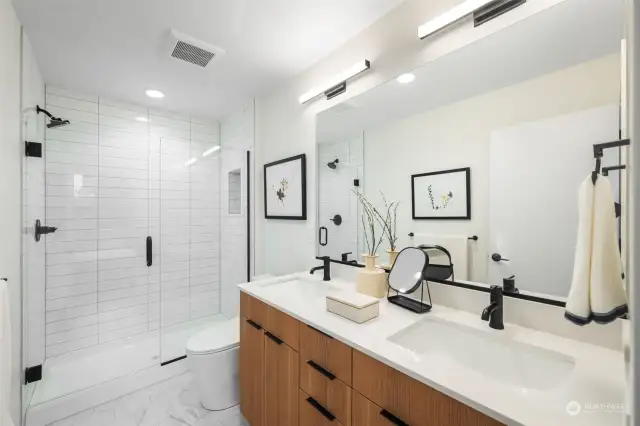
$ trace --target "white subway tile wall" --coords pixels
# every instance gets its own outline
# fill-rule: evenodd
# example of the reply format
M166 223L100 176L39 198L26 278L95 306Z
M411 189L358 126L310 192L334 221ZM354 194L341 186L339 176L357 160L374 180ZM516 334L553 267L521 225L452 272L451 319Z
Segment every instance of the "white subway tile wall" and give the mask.
M154 332L159 329L218 314L220 310L219 242L220 238L219 167L217 155L201 156L204 151L218 145L218 124L126 103L48 87L46 98L47 109L54 115L71 120L71 125L46 131L46 220L59 230L46 238L46 356L53 356L104 343ZM153 239L153 266L146 267L146 237Z
M323 246L318 244L318 255L323 256L329 256L336 259L340 259L343 253L352 253L347 256L349 260L360 260L360 255L365 251L363 241L358 241L358 234L361 230L361 213L359 204L352 190L363 192L363 154L363 137L360 135L349 139L320 143L318 147L319 199L319 226L327 227L327 245ZM343 222L338 226L330 220L337 214L341 215ZM330 169L327 164L336 160L339 160L336 169ZM358 178L360 186L356 187L353 182ZM381 200L371 200L376 204Z

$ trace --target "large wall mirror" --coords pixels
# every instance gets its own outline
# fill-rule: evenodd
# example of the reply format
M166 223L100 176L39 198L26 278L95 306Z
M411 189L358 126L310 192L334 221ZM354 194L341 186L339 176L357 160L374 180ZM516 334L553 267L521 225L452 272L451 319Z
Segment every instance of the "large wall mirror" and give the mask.
M395 79L321 113L317 118L318 182L318 255L359 261L363 248L362 212L354 191L362 194L375 205L383 207L381 191L387 200L401 203L397 213L398 249L425 244L444 246L452 256L456 280L502 285L504 279L515 275L515 285L522 292L540 293L560 298L567 297L571 282L577 226L577 198L579 186L594 169L593 144L620 139L621 47L623 32L623 0L566 0L412 71L413 81L404 84ZM617 202L624 204L624 170L607 173ZM602 167L624 164L620 149L605 150ZM385 240L378 251L383 264L388 245Z

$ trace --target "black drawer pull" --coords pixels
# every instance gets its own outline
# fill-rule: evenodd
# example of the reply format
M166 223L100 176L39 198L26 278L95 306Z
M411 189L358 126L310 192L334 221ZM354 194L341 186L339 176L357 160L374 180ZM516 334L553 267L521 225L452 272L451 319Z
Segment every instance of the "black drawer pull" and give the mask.
M330 380L333 380L337 377L322 367L311 360L308 360L307 363L308 365L326 377Z
M333 337L321 331L310 325L307 325L307 327L323 335L328 338L333 339Z
M326 418L331 421L335 420L336 417L314 399L312 397L308 397L306 401L310 404L319 412Z
M280 345L284 342L283 341L269 332L265 332L265 335L279 345Z
M246 319L246 322L256 329L259 330L263 329L262 328L259 324L249 319Z
M410 426L386 410L384 408L380 413L381 417L382 416L390 422L395 425L400 426Z

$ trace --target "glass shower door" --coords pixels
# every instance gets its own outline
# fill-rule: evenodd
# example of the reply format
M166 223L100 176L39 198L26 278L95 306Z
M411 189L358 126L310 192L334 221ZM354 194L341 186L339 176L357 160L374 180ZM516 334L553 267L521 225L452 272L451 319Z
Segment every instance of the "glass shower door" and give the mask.
M181 121L177 118L163 118L165 129L161 130L159 159L160 165L159 190L161 329L161 361L167 362L186 355L186 342L194 334L215 322L222 320L220 315L219 252L219 165L218 126L190 121L187 117Z

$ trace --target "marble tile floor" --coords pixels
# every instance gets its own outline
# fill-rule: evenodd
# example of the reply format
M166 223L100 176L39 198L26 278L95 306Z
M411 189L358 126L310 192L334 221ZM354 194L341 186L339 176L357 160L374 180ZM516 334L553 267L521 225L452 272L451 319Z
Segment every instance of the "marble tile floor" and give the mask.
M193 376L190 372L133 393L62 420L49 424L49 426L248 426L241 414L238 406L222 411L208 411L200 405L192 382Z

